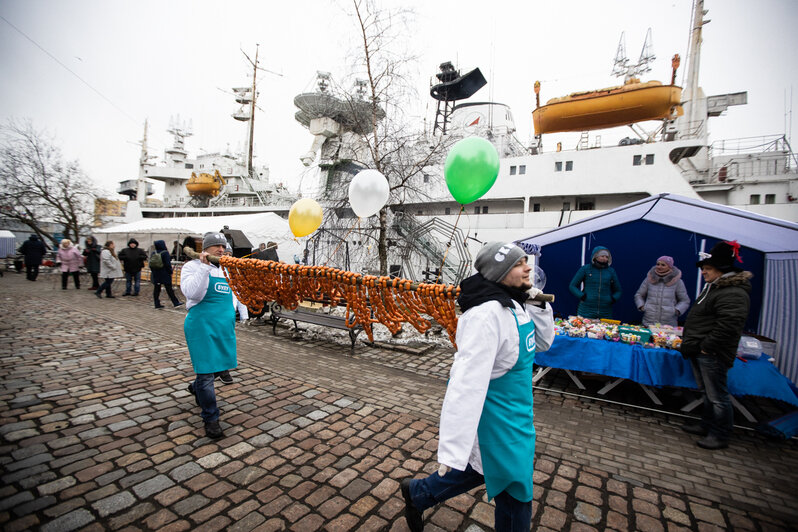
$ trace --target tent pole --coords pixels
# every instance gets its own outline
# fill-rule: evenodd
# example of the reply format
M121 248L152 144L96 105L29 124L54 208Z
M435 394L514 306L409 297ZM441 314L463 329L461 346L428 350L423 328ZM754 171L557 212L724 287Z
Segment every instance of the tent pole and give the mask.
M694 300L697 299L700 294L702 277L701 272L701 268L698 268L698 273L696 283L696 289L695 293ZM706 243L706 239L701 239L700 250L701 254L705 251Z

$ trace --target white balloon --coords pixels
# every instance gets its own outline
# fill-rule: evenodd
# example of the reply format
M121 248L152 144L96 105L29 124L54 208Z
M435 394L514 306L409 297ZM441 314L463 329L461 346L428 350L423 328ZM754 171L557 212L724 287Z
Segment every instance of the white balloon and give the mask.
M374 215L386 204L389 196L389 185L387 179L379 171L371 169L367 169L361 171L354 176L349 186L349 199L351 207L357 216L364 218Z

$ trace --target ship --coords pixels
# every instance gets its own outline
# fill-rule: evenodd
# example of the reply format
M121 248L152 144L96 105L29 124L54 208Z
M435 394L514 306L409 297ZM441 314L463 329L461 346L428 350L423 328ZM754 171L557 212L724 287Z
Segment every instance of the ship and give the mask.
M532 110L536 136L528 145L518 140L512 110L503 103L477 100L479 90L487 83L478 68L462 73L450 62L444 62L430 83L430 96L438 102L433 129L418 143L422 152L440 141L450 144L468 136L487 138L499 152L500 168L496 183L483 197L465 206L456 203L447 189L444 174L444 154L410 179L401 199L390 204L395 240L393 264L403 262L408 247L429 248L426 271L440 265L450 246L498 240L518 240L592 216L626 204L665 193L718 203L778 219L798 223L798 161L785 135L709 142L708 122L734 106L747 104L747 92L705 96L698 78L705 10L703 1L694 2L684 87L674 84L681 58L673 57L669 81L641 80L654 57L649 48L650 33L637 64L630 65L620 42L613 73L624 77L624 84L604 89L582 91L554 98ZM336 153L357 151L357 147L346 150L347 138L332 134L328 127L319 152L321 191L335 191L361 168ZM630 135L613 145L602 144L601 133L616 127L630 128ZM579 132L579 141L570 149L551 134L558 132ZM426 236L423 229L442 225L460 231ZM354 215L342 208L341 230ZM357 237L349 248L365 246L366 239ZM446 277L446 272L435 271L433 278ZM545 87L536 86L535 93L545 92Z

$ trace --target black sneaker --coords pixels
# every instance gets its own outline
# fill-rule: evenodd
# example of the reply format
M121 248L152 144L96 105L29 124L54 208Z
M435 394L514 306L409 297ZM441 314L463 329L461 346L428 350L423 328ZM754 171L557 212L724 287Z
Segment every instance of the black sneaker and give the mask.
M100 298L101 300L102 298L102 297L101 293L97 292L95 292L96 297Z
M124 297L125 296L129 296L133 295L129 293L125 293L121 295Z
M199 406L198 398L195 392L193 385L191 382L188 386L187 391L194 397L196 405Z
M218 421L211 422L207 422L204 424L206 436L212 439L218 439L224 436L223 432Z
M220 380L223 384L231 384L235 381L234 380L230 374L228 369L224 371L215 374L215 378Z
M413 532L423 532L423 521L422 512L417 509L413 503L410 493L410 489L411 479L405 477L400 484L401 492L405 502L405 518L409 529Z
M699 447L710 450L716 450L726 448L728 447L728 440L722 440L713 435L709 435L704 438L695 442Z

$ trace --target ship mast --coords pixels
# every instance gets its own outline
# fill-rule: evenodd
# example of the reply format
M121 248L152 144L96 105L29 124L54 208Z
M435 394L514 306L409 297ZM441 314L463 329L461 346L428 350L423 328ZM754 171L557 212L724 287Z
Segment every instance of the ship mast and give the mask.
M700 55L702 40L702 30L704 25L710 22L709 20L704 20L703 16L708 12L704 10L704 4L703 0L694 0L694 11L692 17L691 41L688 59L687 80L686 84L687 92L685 99L689 102L689 110L687 116L688 123L687 124L689 131L693 131L697 134L703 127L703 121L706 116L706 112L701 112L705 105L700 105L699 100L701 97L699 83Z
M253 160L253 149L255 109L257 95L256 90L256 81L259 45L256 44L256 50L255 59L253 65L252 97L250 107L250 114L249 133L248 146L247 167L248 177L254 177Z

